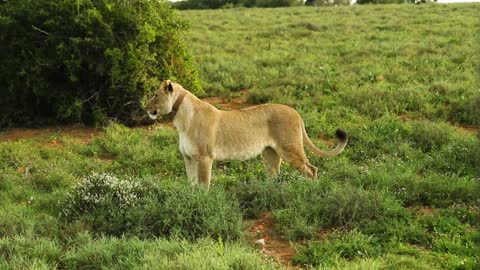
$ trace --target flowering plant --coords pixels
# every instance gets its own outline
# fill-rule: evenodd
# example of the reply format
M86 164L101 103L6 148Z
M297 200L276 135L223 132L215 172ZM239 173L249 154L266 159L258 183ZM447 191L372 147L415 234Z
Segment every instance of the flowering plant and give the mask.
M134 206L140 198L143 191L142 186L137 182L130 180L121 180L114 176L107 173L93 173L83 178L79 183L77 183L70 192L68 192L65 199L60 204L63 209L61 214L67 218L74 218L101 208L115 207L117 211L124 211L130 207Z

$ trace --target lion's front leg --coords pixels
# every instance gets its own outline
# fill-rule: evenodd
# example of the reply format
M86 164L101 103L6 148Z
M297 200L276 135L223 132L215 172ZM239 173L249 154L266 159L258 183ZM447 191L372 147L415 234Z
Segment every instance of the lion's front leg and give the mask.
M190 157L186 156L184 156L184 160L188 179L192 186L198 183L198 179L197 172L198 162L194 159Z
M198 161L197 172L198 179L201 184L205 185L205 187L209 188L210 184L211 176L211 172L213 161L214 160L210 157L206 156L201 156Z

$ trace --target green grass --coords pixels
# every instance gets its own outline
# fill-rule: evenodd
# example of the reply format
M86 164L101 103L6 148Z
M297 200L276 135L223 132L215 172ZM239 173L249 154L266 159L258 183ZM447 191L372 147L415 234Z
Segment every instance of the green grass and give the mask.
M480 183L480 142L477 134L466 131L457 125L472 125L478 129L478 75L475 70L480 4L457 4L453 5L407 5L181 11L191 26L190 48L196 59L206 93L232 98L237 90L248 89L251 103L276 102L293 106L302 114L310 137L323 149L330 145L318 138L318 133L333 138L336 127L343 127L349 134L349 145L339 157L321 158L308 154L312 163L319 167L319 180L307 180L285 163L277 179L266 177L260 158L243 162L215 162L212 189L191 188L187 182L175 130L161 127L153 131L129 128L112 123L87 144L61 136L16 141L0 142L0 269L99 269L277 269L282 267L252 248L243 230L247 220L256 218L265 212L272 212L277 230L298 249L294 262L302 266L320 269L479 269ZM115 179L108 181L92 173L106 173ZM51 146L50 140L58 140L59 146Z
M392 113L437 120L472 124L475 120L472 111L475 106L474 97L478 89L474 61L478 60L478 17L479 5L421 5L361 6L328 8L322 7L309 7L266 9L237 9L209 11L182 11L183 16L190 22L192 36L189 43L198 64L205 89L208 93L228 96L230 92L246 88L251 89L250 100L254 102L277 102L292 105L303 112L316 114L316 118L333 123L347 120L343 114L331 119L331 110L352 114L366 121ZM316 123L307 123L311 129Z

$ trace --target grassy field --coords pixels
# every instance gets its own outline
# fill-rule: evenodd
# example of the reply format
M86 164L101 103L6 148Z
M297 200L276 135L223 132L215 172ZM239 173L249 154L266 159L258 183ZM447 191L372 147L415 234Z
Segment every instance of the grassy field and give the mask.
M303 115L309 135L322 147L332 147L334 130L342 126L350 135L349 145L340 156L330 158L308 157L319 169L319 180L309 181L285 164L277 179L267 179L260 159L246 162L219 162L214 165L213 188L208 192L201 188L191 188L187 182L175 131L163 125L156 125L151 129L130 129L113 123L91 139L80 139L60 134L0 142L0 269L281 269L287 266L260 252L252 243L251 226L268 212L273 218L274 228L297 252L288 264L319 269L476 269L480 267L479 255L480 196L479 177L480 145L478 137L480 99L477 68L480 21L480 4L453 4L449 5L403 5L258 9L237 9L181 12L192 28L188 42L198 65L206 94L233 100L246 92L249 103L275 102L293 106Z

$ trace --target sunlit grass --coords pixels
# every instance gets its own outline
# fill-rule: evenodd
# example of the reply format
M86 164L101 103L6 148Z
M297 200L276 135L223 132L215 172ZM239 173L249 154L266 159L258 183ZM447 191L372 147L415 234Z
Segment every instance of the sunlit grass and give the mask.
M475 117L476 102L475 40L479 25L480 5L410 5L181 11L191 24L190 48L195 56L207 94L229 97L233 91L248 89L250 102L277 102L293 106L301 113L311 138L323 149L332 144L318 138L333 138L336 127L343 127L349 134L349 144L341 155L329 159L308 154L311 162L319 167L319 180L307 180L285 163L278 178L270 179L265 175L261 159L214 163L212 189L192 188L187 182L175 130L162 126L150 131L111 124L90 142L81 142L59 135L54 138L0 142L0 268L69 269L103 268L134 269L275 269L281 267L251 247L241 227L245 220L257 218L264 212L272 212L278 232L297 247L296 264L324 269L477 269L479 264L479 177L480 143L474 130L478 127ZM117 182L92 189L79 188L94 173L108 173ZM131 203L123 204L123 198L136 198ZM456 124L471 125L468 130ZM51 140L59 142L52 148Z

